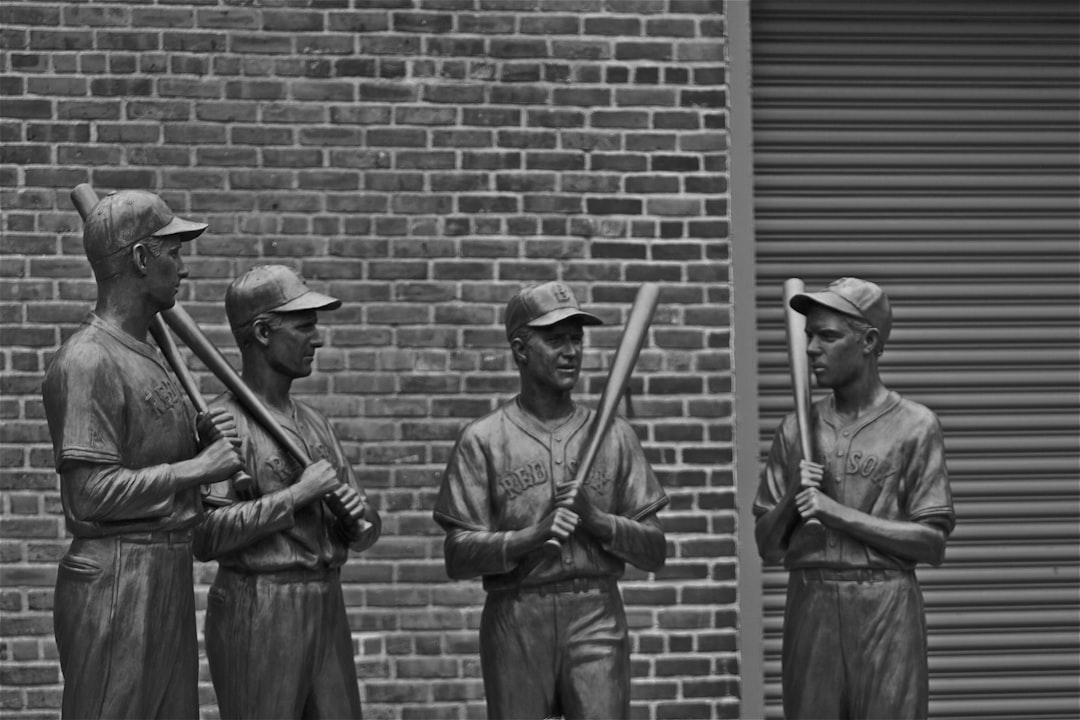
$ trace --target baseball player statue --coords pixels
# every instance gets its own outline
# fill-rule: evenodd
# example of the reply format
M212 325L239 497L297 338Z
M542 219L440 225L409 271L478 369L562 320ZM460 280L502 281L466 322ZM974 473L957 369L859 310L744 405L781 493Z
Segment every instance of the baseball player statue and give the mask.
M176 217L161 198L149 192L126 190L106 196L93 207L85 221L83 244L97 282L96 308L58 351L47 368L43 386L44 405L55 456L67 529L74 538L58 569L54 605L54 629L64 681L62 711L64 718L197 718L199 714L197 633L192 575L191 531L203 514L198 486L223 480L241 468L233 419L221 411L196 417L160 352L146 340L153 315L174 305L179 282L188 275L180 253L182 244L200 235L208 226Z
M878 285L856 278L841 278L820 292L795 294L789 305L806 317L807 355L817 383L833 392L812 405L810 416L813 454L821 463L802 457L794 415L786 417L779 427L762 473L754 507L756 540L761 557L768 562L783 561L789 573L783 637L782 678L784 716L790 719L925 718L928 713L927 645L922 595L913 570L919 562L940 565L955 521L939 421L930 410L888 389L879 377L878 360L889 338L892 316L888 298ZM824 527L824 539L811 536L799 519L817 519Z
M504 326L520 379L520 394L493 412L468 424L461 432L442 478L433 518L445 529L445 565L451 579L482 577L487 596L480 627L480 657L489 719L540 719L559 714L568 719L629 717L630 670L627 622L617 584L627 562L649 572L662 567L666 555L665 538L657 513L668 502L629 423L616 417L587 478L570 507L562 506L594 412L571 398L581 368L583 326L602 324L598 317L581 309L570 289L558 281L523 288L507 305ZM560 552L543 547L550 538L561 542Z
M240 453L254 484L251 489L236 487L233 478L213 486L206 500L207 515L196 531L194 554L201 560L218 559L219 568L208 597L204 643L222 718L273 719L361 718L361 709L351 635L340 582L340 570L350 551L361 552L376 543L382 526L378 512L366 503L354 471L326 416L290 395L293 381L310 375L315 352L323 343L317 323L318 312L339 308L341 301L310 289L293 269L280 265L255 267L229 285L225 301L227 317L242 355L242 379L315 462L302 468L229 392L210 405L225 408L235 417L242 443Z

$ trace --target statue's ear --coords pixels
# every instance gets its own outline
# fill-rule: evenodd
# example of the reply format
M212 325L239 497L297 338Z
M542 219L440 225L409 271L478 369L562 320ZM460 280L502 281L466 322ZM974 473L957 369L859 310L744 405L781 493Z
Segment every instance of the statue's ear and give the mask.
M273 329L268 321L264 318L257 318L253 324L253 335L255 342L265 347L269 342L269 338Z
M863 353L865 354L877 356L881 354L883 348L881 346L881 336L880 332L877 328L871 327L864 332L863 339Z
M510 342L510 346L513 357L517 365L523 365L527 363L526 342L520 337L515 337Z
M148 262L152 254L147 246L141 242L137 242L130 248L130 256L139 274L145 276L148 272Z

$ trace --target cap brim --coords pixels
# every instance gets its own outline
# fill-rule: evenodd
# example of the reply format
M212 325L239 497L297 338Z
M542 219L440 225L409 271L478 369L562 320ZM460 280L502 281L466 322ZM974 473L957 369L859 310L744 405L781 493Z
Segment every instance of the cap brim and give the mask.
M580 319L583 325L602 325L603 321L596 316L578 309L572 308L561 308L545 314L525 324L530 327L546 327L570 318L575 317Z
M333 310L339 308L342 303L339 299L313 291L309 291L298 297L270 311L276 313L283 313L310 310Z
M806 315L816 306L823 306L834 311L866 321L867 320L859 310L851 303L845 299L831 292L801 293L792 296L789 302L790 307L801 314Z
M174 215L172 219L167 225L153 233L151 237L176 237L182 242L193 240L204 232L207 228L208 224L189 221Z

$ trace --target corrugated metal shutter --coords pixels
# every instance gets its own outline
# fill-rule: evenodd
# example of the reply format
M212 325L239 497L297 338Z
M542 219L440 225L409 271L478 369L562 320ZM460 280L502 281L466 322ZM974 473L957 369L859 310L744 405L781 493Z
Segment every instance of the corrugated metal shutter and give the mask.
M941 569L921 569L930 631L931 715L935 718L1074 718L1080 716L1080 411L1080 332L1078 328L1080 76L1078 69L1078 4L1075 0L1008 2L753 0L751 10L762 454L780 417L790 406L780 299L783 278L800 276L813 288L845 274L871 278L886 287L895 306L895 329L882 363L886 384L934 409L942 419L959 522ZM780 717L779 661L785 572L767 567L764 580L766 700L769 717Z

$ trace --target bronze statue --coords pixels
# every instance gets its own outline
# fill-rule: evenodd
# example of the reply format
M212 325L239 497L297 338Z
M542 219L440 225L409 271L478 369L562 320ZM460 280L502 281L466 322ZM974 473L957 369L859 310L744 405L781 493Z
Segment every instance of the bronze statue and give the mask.
M302 468L230 392L215 400L210 407L227 409L236 418L246 470L254 481L251 488L238 487L233 479L214 485L206 499L207 515L196 531L194 553L201 560L218 559L219 569L208 597L204 641L222 718L361 718L361 710L350 630L340 583L340 570L350 551L361 552L377 542L382 526L378 512L366 503L355 474L326 416L290 395L293 380L310 375L315 353L323 343L317 323L318 312L340 308L341 301L310 289L292 269L279 265L255 267L230 285L225 298L226 314L242 356L244 382L263 402L281 425L302 443L313 463Z
M877 363L891 332L892 314L887 296L876 284L855 278L840 278L821 292L794 294L789 306L806 316L807 355L817 383L833 392L811 406L811 451L821 464L802 456L795 414L782 420L763 470L754 507L758 552L768 563L782 560L789 572L782 655L783 707L786 718L926 718L928 713L927 647L923 599L913 570L918 562L940 565L955 521L940 424L932 411L886 388L880 377ZM819 521L824 530L808 526L799 519Z
M224 411L195 416L158 350L146 342L149 324L156 313L173 306L180 281L187 276L181 253L182 244L200 235L208 226L176 217L158 196L144 191L120 191L104 198L89 212L84 229L84 248L98 284L96 308L56 353L45 373L43 399L58 473L67 528L74 540L59 565L54 604L54 627L64 681L62 714L66 718L197 718L199 714L197 634L192 576L191 531L203 515L198 486L223 480L240 468L234 420Z
M579 493L570 482L594 412L574 402L571 395L581 370L583 326L601 324L598 317L582 310L569 288L558 281L527 287L509 301L505 316L506 333L520 379L520 393L512 400L463 428L443 475L433 517L445 529L445 564L450 578L482 577L487 596L480 627L480 654L489 718L539 719L561 714L566 720L629 717L630 669L627 623L617 583L627 562L650 572L661 567L666 557L665 536L656 513L669 502L645 457L636 435L625 420L616 418ZM562 543L559 552L544 549L550 538Z

